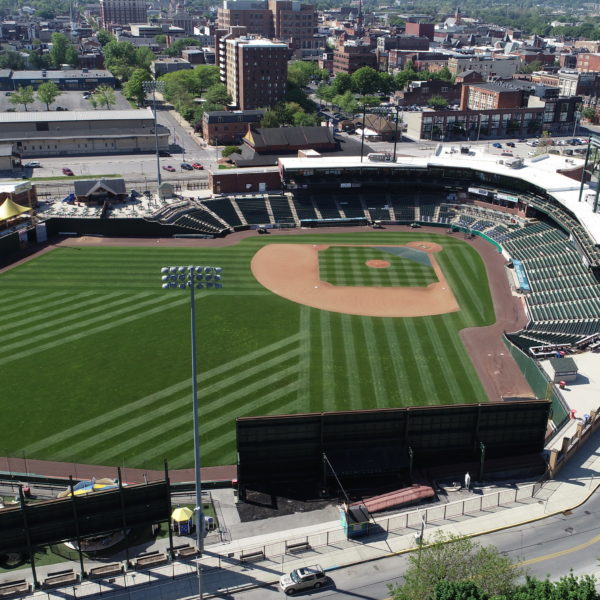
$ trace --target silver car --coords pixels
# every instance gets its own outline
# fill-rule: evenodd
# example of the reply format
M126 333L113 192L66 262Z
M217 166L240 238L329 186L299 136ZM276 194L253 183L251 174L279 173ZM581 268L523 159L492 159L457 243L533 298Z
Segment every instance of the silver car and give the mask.
M317 589L321 587L325 584L327 578L322 568L318 565L315 565L293 570L289 575L283 575L280 579L280 588L288 595L292 595L299 591L309 589Z

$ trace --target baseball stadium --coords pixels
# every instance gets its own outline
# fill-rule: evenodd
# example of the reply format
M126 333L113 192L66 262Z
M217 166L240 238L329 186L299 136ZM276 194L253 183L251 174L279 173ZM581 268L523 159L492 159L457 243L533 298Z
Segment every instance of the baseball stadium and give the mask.
M222 287L196 291L198 374L203 466L238 465L248 455L250 484L260 465L286 444L294 450L282 455L288 462L317 433L297 419L316 415L344 416L359 448L372 447L388 421L406 430L403 444L427 454L427 446L447 455L457 462L472 460L483 439L491 459L540 452L545 441L568 419L568 408L558 389L542 377L536 365L540 359L592 351L600 344L600 219L597 194L585 168L548 155L510 164L484 154L447 154L442 149L428 158L400 157L395 163L372 157L282 158L276 172L279 186L253 193L216 193L204 198L170 198L135 219L57 215L37 222L33 231L49 239L26 256L13 253L0 273L0 314L3 416L0 422L0 456L159 470L165 457L173 470L193 466L190 390L189 293L161 288L160 269L173 265L218 265L222 270ZM19 231L4 236L0 250L6 256L18 246ZM314 470L318 443L310 441L314 457L297 469ZM340 456L349 449L331 443L331 457ZM355 456L356 474L369 470ZM274 445L267 443L276 430L282 434ZM392 449L379 462L394 462ZM419 436L410 430L424 420Z

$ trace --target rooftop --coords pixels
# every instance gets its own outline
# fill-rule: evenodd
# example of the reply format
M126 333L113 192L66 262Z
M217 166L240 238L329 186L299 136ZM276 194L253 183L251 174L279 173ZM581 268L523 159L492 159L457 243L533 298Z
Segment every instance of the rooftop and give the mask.
M153 116L150 109L132 109L130 110L101 110L79 111L69 111L61 112L57 111L21 112L0 112L0 123L33 123L42 121L45 122L66 122L79 121L83 122L94 121L102 121L121 120L125 121L134 119L153 120Z
M71 78L76 79L113 78L113 76L111 72L107 70L91 70L85 71L80 69L78 70L50 70L44 71L40 70L18 71L13 71L12 76L12 80L27 79L67 79Z

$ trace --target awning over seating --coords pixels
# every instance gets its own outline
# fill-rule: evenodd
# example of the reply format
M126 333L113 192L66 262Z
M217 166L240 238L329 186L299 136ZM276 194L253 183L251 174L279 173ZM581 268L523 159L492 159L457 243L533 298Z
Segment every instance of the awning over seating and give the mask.
M8 197L0 207L0 222L8 219L13 218L21 214L31 210L31 208L20 205L16 203L9 198Z

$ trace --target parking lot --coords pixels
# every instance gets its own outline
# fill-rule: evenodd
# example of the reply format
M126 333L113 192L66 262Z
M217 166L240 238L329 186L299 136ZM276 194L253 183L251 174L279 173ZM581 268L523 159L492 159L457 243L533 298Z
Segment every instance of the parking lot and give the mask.
M63 91L53 104L50 105L50 109L54 111L58 108L65 109L70 111L93 110L89 100L83 98L83 91ZM23 105L15 105L10 102L11 96L11 92L0 92L0 112L17 112L24 111ZM111 106L111 110L115 110L132 109L132 107L124 97L120 91L115 90L115 104ZM36 99L33 103L27 106L28 112L42 111L46 111L46 105Z

